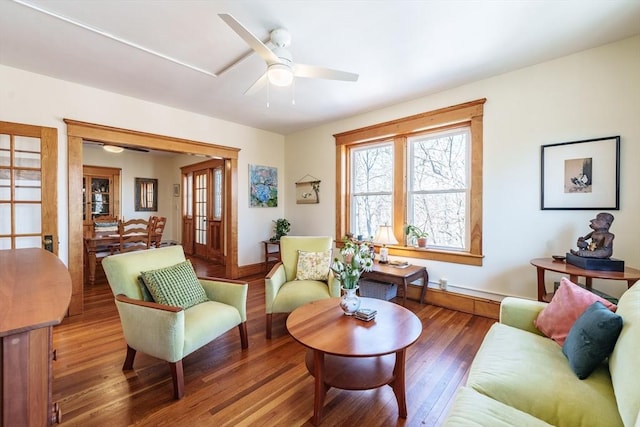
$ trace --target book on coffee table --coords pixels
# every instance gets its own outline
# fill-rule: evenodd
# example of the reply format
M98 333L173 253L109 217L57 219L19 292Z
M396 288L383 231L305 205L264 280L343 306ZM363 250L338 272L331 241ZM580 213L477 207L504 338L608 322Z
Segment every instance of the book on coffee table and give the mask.
M378 311L371 309L364 308L359 310L353 315L357 318L361 320L368 321L374 319Z

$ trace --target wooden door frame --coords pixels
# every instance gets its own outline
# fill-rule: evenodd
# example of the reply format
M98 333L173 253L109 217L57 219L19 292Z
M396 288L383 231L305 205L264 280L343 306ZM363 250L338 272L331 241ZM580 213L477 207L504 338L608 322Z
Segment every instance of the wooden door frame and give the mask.
M225 270L225 277L235 279L239 277L237 235L238 154L240 149L195 141L101 125L83 122L65 118L64 121L67 125L68 153L68 192L69 234L68 239L69 269L72 281L72 294L69 314L74 315L83 313L83 253L84 249L83 240L82 207L83 140L122 144L134 147L149 148L180 153L196 154L225 159L225 190L229 202L225 207L225 214L228 219L225 230L226 236L224 250L227 255Z

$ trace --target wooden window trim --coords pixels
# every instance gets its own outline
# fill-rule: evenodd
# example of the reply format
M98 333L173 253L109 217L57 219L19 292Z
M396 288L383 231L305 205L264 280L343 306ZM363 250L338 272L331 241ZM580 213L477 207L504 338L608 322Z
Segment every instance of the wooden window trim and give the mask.
M481 266L483 261L482 247L483 147L483 111L486 98L477 100L353 130L333 135L336 142L336 240L341 241L343 236L349 232L350 204L350 161L349 150L354 147L387 139L394 141L394 183L393 208L394 212L393 227L395 234L404 238L404 224L407 206L407 163L406 158L407 136L423 131L448 128L464 124L469 125L472 137L471 158L471 178L469 208L469 222L470 244L469 251L450 251L431 249L422 249L400 245L388 247L391 255L471 265Z

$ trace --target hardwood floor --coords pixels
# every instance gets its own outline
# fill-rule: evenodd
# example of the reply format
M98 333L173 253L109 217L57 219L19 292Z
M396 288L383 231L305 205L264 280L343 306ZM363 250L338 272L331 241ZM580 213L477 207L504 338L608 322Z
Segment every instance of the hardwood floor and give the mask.
M262 276L249 278L248 317L249 349L242 351L237 327L184 359L185 398L175 401L168 364L141 353L137 355L133 372L121 371L126 351L119 320L111 292L104 279L85 289L85 309L83 314L69 318L54 329L54 347L57 351L57 360L53 365L53 399L61 405L64 426L148 426L171 425L196 426L310 426L313 412L313 378L308 374L304 364L305 349L287 334L284 315L274 315L273 340L265 339L264 284ZM493 320L407 300L407 305L423 322L423 333L417 342L407 350L406 381L408 419L399 419L396 399L389 386L369 391L346 391L330 388L325 401L322 425L413 426L440 426L459 385L464 382L470 363ZM197 272L215 274L219 269L195 262Z

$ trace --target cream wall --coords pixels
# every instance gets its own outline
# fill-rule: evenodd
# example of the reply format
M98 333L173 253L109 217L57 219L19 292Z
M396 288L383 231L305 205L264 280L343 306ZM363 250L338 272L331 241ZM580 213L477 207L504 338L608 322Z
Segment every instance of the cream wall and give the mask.
M273 225L271 221L284 216L284 204L280 202L278 208L248 208L248 164L260 164L278 168L279 199L283 201L287 197L284 155L284 137L277 134L120 95L0 65L0 120L6 121L53 127L58 129L59 164L58 171L60 258L66 263L68 259L68 240L67 147L65 118L216 144L240 149L238 160L238 259L240 266L262 262L262 249L259 242L270 237Z
M616 217L612 230L617 235L614 245L614 256L625 260L628 265L640 267L640 195L636 186L640 179L640 120L640 36L626 40L354 117L284 137L280 135L0 65L0 120L55 127L59 138L59 218L60 256L66 262L68 257L66 128L64 118L166 135L239 148L238 241L240 266L263 261L259 241L271 236L274 218L286 217L292 221L292 234L335 234L335 148L332 134L480 98L486 98L484 126L484 266L478 267L414 260L428 267L432 282L447 276L451 290L472 293L499 299L503 294L535 298L535 270L529 263L529 259L564 252L575 245L575 239L589 231L588 222L596 211L540 211L539 206L540 145L615 135L622 136L621 193L621 210L612 212ZM248 208L248 167L249 163L278 167L280 204L277 208ZM295 205L295 182L308 174L321 180L320 203L315 205ZM611 294L622 293L623 285L613 282L605 287Z
M598 211L540 211L540 145L621 135L621 167L620 210L612 212L615 218L611 231L615 234L614 257L625 260L627 265L640 268L640 166L640 36L480 81L384 109L338 121L286 137L287 186L307 173L321 179L320 203L316 205L295 205L295 197L287 198L286 213L296 234L335 234L335 143L333 134L485 97L484 133L483 266L477 267L418 260L411 262L428 266L431 283L447 276L450 290L498 299L506 295L536 298L536 271L529 263L530 259L564 253L575 246L576 238L589 232L589 221ZM614 295L618 295L627 287L621 282L594 281L595 285ZM560 275L547 273L548 284Z

